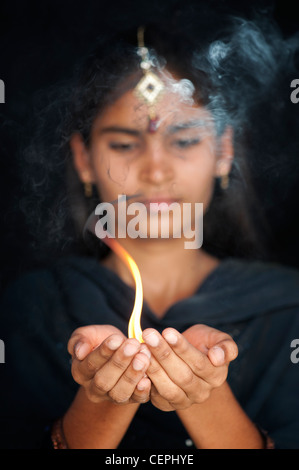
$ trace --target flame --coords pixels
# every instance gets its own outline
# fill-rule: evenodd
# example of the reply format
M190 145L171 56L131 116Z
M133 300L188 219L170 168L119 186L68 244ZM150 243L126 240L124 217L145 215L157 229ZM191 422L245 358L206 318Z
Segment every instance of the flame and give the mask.
M114 239L110 238L106 236L102 241L106 244L122 259L129 269L134 279L135 283L135 300L133 309L130 318L128 328L128 338L136 338L141 344L143 341L142 334L142 330L140 324L141 315L143 302L143 289L141 277L139 269L135 261L123 247Z

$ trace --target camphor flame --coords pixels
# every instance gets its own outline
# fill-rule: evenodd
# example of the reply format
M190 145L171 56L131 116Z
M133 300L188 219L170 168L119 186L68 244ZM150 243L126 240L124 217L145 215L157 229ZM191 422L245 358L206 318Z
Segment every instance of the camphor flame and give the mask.
M126 250L114 239L106 237L101 240L106 244L122 259L129 269L134 279L135 283L135 300L133 309L130 318L128 328L128 338L135 338L141 343L143 342L142 331L140 323L143 301L143 289L141 277L139 269L136 263Z
M98 226L98 229L102 236L97 235L95 228L98 220L94 212L89 217L85 225L83 233L85 237L88 231L97 236L109 247L118 255L127 266L133 276L135 283L135 300L133 309L130 318L128 328L128 338L136 338L140 343L143 342L141 325L140 324L143 302L143 287L140 272L136 263L126 250L121 245L115 238L109 237L103 227ZM115 204L120 202L118 198L117 202L113 200L111 204ZM126 197L129 199L137 196L139 194ZM125 194L124 197L126 199Z

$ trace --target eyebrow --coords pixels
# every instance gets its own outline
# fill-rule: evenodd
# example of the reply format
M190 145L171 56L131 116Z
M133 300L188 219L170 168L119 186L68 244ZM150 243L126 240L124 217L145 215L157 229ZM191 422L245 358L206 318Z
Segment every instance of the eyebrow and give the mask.
M190 121L184 122L169 126L167 129L167 130L169 134L173 134L180 131L194 128L206 126L206 121L204 120L192 120L194 121Z
M134 129L121 127L119 126L110 126L99 130L99 134L114 133L119 133L126 134L138 137L141 134L140 131Z
M205 120L194 120L190 121L174 124L176 125L171 125L167 127L166 134L174 134L177 132L198 127L202 127L207 124ZM120 133L138 137L142 134L142 131L136 130L138 129L127 128L119 126L109 126L99 130L99 135L110 133Z

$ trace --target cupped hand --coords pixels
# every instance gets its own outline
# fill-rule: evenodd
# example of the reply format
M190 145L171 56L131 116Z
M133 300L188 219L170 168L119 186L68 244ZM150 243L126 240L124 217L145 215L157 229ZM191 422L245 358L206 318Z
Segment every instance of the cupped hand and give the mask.
M146 346L135 339L129 339L118 329L110 325L92 325L83 327L74 331L68 343L68 351L72 357L72 373L74 380L84 388L87 396L93 402L98 403L107 400L117 404L144 403L149 400L150 386L150 380L145 376L150 360L150 353Z
M227 377L229 363L237 357L238 351L237 345L229 335L205 325L195 325L181 334L173 328L167 328L160 334L155 329L148 329L143 332L143 338L152 354L150 365L146 372L152 383L151 390L151 402L160 409L166 411L185 409L192 405L201 403L208 399L213 389L222 385Z

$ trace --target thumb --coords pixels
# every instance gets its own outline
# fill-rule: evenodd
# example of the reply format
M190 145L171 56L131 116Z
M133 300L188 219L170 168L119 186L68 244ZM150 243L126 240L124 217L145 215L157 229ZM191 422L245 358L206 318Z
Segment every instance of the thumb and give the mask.
M220 366L229 363L235 359L238 355L238 348L236 344L233 339L224 339L216 344L211 348L210 348L208 352L208 356L210 360L214 366Z
M73 358L75 357L80 360L82 360L93 350L97 347L109 336L113 334L119 334L122 336L124 336L122 332L114 326L110 325L90 325L78 328L74 331L69 340L67 348L69 353Z

